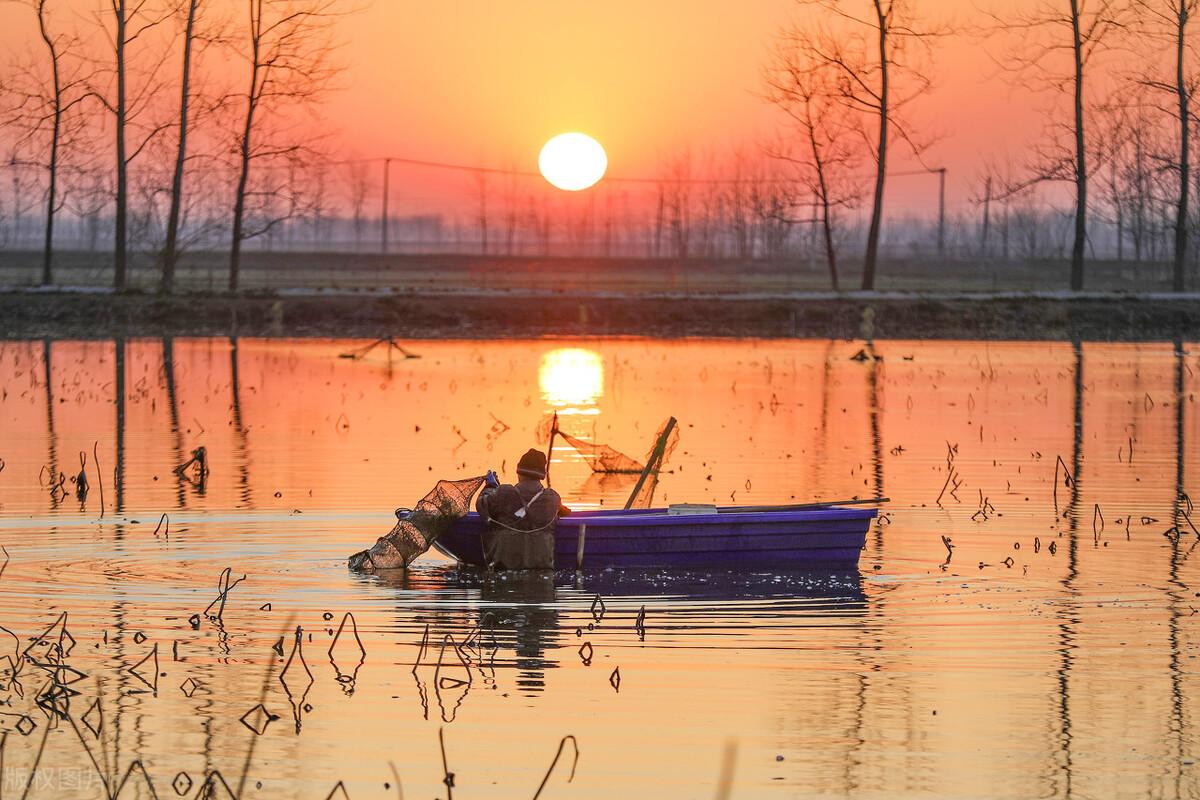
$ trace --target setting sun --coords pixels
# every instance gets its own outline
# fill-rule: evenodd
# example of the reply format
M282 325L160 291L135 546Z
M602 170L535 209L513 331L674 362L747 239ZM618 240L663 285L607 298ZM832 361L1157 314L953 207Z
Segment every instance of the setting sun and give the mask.
M539 170L549 183L562 190L577 191L591 187L603 177L607 168L607 155L599 142L583 133L573 132L557 135L546 142L539 155Z
M588 349L571 347L555 349L543 355L539 369L539 383L544 399L551 405L559 408L568 407L593 407L604 392L604 372L603 361L598 353ZM560 413L587 413L578 409L574 412L564 411Z

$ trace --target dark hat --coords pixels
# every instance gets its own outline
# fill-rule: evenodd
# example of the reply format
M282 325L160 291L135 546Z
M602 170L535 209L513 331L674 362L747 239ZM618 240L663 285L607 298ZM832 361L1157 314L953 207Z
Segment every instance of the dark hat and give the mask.
M542 479L546 478L546 467L547 463L545 454L538 450L534 449L529 449L520 459L517 466L517 474Z

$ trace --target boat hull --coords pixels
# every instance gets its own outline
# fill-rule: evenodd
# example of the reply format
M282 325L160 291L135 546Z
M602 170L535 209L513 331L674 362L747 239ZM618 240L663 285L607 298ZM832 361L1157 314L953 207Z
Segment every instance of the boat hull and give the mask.
M670 515L665 510L599 511L573 514L558 520L555 536L555 564L557 569L658 568L701 569L711 568L778 569L856 567L875 509L831 508L811 510ZM485 526L477 514L470 514L441 536L434 547L465 564L483 566L481 535Z

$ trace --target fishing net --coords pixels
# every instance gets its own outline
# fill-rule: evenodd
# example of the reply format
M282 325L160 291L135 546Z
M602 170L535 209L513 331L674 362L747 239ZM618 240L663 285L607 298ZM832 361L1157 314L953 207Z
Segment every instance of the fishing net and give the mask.
M352 555L349 560L350 569L367 571L405 568L432 546L439 536L470 511L472 498L485 482L483 476L455 481L442 480L411 509L397 509L398 521L390 533L380 538L372 548Z
M628 502L626 508L631 509L649 509L653 507L653 501L655 492L659 483L658 472L653 472L641 487L637 489L634 495Z
M593 472L611 474L639 474L644 470L644 465L637 461L607 445L589 442L577 438L559 430L557 435L578 452L588 464Z
M557 416L543 420L536 433L539 443L545 443L553 437L561 438L580 454L594 473L609 474L641 474L646 465L606 444L586 441L562 431L557 425ZM664 448L664 452L658 470L669 457L679 442L678 428L673 426ZM646 464L653 460L658 443L669 423L665 421L656 434L646 459Z
M562 431L558 426L558 419L556 414L540 423L536 433L539 443L545 443L557 437L561 438L581 455L596 475L646 475L635 487L625 508L651 509L662 469L675 450L679 442L679 429L674 418L670 418L658 429L644 464L605 444L585 441Z

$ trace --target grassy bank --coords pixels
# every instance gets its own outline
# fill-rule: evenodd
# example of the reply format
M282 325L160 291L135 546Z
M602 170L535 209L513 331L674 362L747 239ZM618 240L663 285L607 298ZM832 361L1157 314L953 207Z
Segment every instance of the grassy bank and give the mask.
M631 297L586 295L536 296L525 294L278 295L267 293L239 295L202 294L164 298L147 294L108 294L0 292L0 337L9 339L243 335L248 336L448 338L645 335L666 336L858 338L867 335L884 338L1159 340L1200 338L1200 303L1193 300L1031 297L945 297L763 298Z

